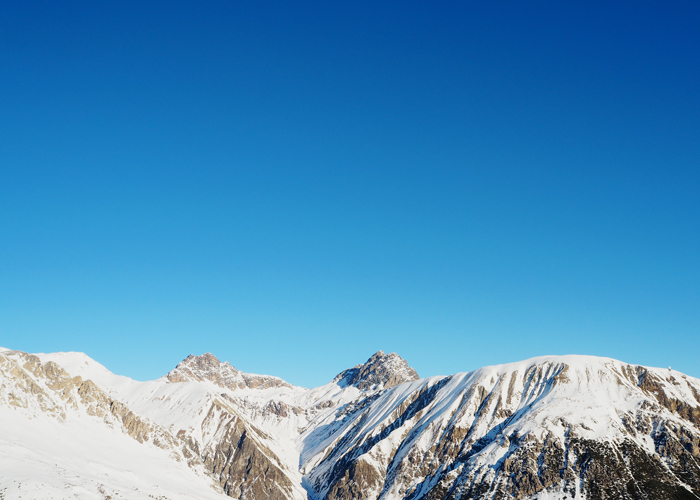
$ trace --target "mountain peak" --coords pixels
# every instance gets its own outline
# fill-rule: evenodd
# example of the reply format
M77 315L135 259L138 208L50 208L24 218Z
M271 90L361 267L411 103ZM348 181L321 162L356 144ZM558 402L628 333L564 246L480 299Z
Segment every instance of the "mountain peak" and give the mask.
M216 356L211 353L206 353L196 356L191 354L180 363L176 367L195 367L200 369L209 368L219 368L222 364L231 366L235 371L235 368L226 362L222 363Z
M356 366L343 372L336 377L336 381L343 381L348 385L353 385L361 390L366 390L381 384L384 388L390 388L405 382L415 381L419 379L417 372L402 358L397 353L391 353L387 354L380 350L370 357L364 364Z
M175 369L166 375L167 380L172 383L189 382L199 382L208 381L222 387L234 390L247 388L254 389L265 389L271 387L292 387L288 383L277 377L245 373L238 370L227 362L221 362L217 357L210 353L206 353L198 356L191 354L177 365Z

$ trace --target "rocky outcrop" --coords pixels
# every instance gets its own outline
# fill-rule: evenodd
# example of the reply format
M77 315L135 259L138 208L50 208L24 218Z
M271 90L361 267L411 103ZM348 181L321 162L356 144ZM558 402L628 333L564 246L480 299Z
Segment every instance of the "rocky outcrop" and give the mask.
M394 353L385 354L383 351L378 351L363 364L347 370L338 375L335 380L348 385L352 385L361 390L367 390L379 386L384 389L393 387L402 383L414 381L419 379L417 372L402 358L398 354Z
M292 387L290 384L279 378L270 376L245 373L238 370L227 362L220 362L211 352L198 356L190 355L177 365L175 369L166 375L168 381L173 383L199 381L209 381L221 387L234 390L239 388L262 389L274 387Z
M376 498L375 493L378 487L380 487L383 480L381 473L367 461L362 460L358 460L351 463L343 472L342 476L332 486L326 496L326 500L337 500L350 499L365 500Z
M202 452L202 456L206 468L220 483L224 490L229 496L242 499L271 500L293 498L294 485L283 470L283 465L273 452L262 444L262 433L246 422L230 408L219 402L214 402L202 424L203 428L214 428L212 444Z

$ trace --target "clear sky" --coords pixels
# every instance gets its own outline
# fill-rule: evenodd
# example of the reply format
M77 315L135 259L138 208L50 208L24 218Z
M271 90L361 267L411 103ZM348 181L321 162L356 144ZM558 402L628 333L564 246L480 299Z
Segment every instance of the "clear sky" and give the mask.
M34 352L82 350L117 373L143 380L161 376L190 353L211 352L242 370L277 375L299 385L318 386L379 350L399 352L423 376L446 374L547 354L591 354L700 374L700 3L695 0L672 2L282 2L3 2L0 12L0 346Z

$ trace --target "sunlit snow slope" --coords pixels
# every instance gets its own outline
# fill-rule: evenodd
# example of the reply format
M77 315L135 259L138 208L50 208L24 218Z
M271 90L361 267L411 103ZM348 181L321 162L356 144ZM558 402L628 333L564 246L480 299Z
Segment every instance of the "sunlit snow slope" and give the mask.
M244 373L209 354L188 357L169 373L156 381L140 382L114 374L82 353L29 354L0 350L0 498L176 498L315 499L668 499L700 499L700 381L674 371L630 365L611 359L582 356L545 357L448 376L422 379L398 355L379 352L365 363L340 373L332 382L314 389L299 388L275 377Z

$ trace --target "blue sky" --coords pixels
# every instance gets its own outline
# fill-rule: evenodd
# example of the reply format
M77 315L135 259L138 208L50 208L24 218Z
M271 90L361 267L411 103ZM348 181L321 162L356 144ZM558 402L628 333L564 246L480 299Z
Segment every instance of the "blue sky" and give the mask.
M423 376L452 373L547 354L595 354L647 365L668 366L700 377L700 241L700 5L696 2L485 2L384 2L150 2L28 2L3 4L0 31L0 345L32 352L82 350L114 371L142 380L161 376L190 353L211 352L242 370L277 375L299 385L317 386L380 349L398 352Z

